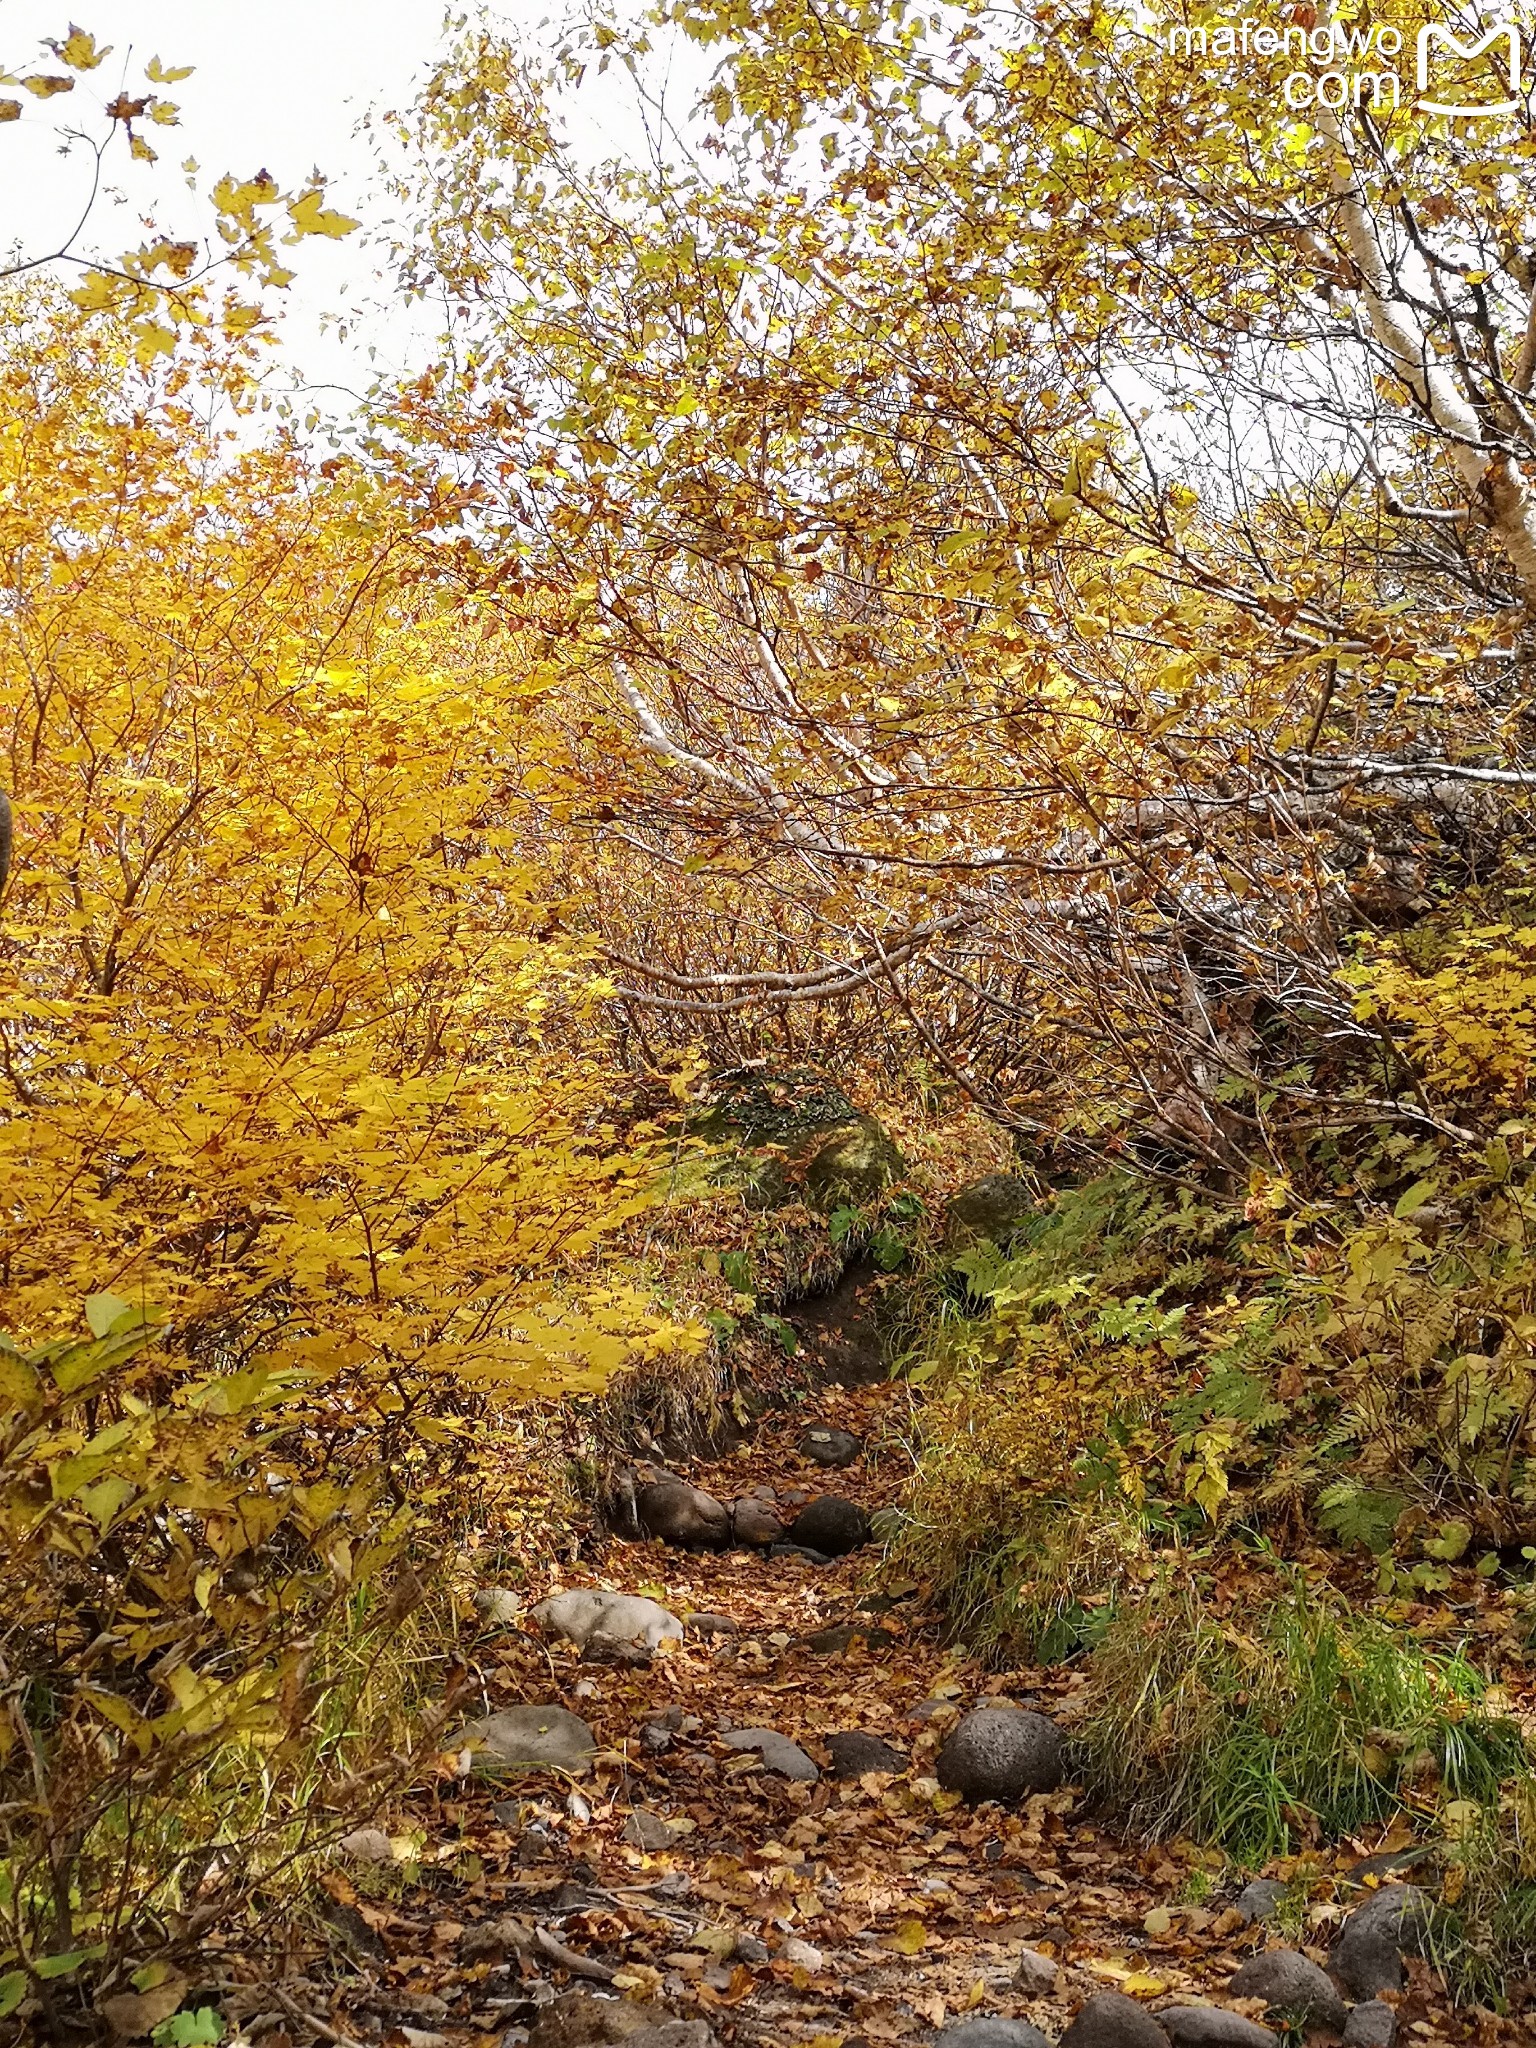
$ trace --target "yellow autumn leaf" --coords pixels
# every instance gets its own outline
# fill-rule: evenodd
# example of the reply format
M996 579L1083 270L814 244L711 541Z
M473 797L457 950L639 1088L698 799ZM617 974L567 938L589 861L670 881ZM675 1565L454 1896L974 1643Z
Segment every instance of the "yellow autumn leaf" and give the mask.
M360 224L358 220L326 207L320 190L312 189L289 203L288 212L293 232L283 239L291 241L310 235L318 235L339 239L351 234Z
M71 23L66 38L57 42L50 42L48 46L59 59L75 70L94 70L112 51L112 46L101 46L96 43L94 36Z

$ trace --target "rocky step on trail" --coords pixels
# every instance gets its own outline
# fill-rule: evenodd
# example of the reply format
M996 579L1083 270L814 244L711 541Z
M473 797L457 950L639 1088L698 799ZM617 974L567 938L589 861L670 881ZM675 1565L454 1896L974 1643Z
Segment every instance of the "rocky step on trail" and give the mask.
M1425 1895L1395 1882L1304 1913L1283 1883L1226 1881L1194 1847L1129 1845L1098 1824L1064 1776L1078 1675L1066 1670L984 1673L944 1646L899 1587L876 1591L872 1549L754 1548L750 1535L726 1549L615 1541L559 1584L482 1591L481 1710L450 1734L438 1779L341 1853L325 1883L332 1952L278 1998L253 1983L244 2011L303 2041L384 2043L386 2048L568 2048L625 2040L634 2048L877 2048L1052 2048L1270 2048L1308 2036L1364 2048L1523 2040L1522 2020L1451 2012L1419 1948ZM855 1537L898 1495L907 1464L892 1426L904 1397L889 1386L823 1392L815 1416L779 1416L731 1456L676 1477L719 1504L752 1500L784 1529L835 1487ZM845 1434L859 1443L855 1463L829 1465Z

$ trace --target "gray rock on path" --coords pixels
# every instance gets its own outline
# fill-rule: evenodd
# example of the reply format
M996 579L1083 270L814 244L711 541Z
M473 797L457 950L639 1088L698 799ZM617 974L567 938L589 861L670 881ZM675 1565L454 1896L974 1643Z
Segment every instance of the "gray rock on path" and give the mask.
M761 1755L766 1768L793 1781L811 1783L819 1778L819 1769L808 1754L789 1738L777 1731L761 1728L749 1728L724 1732L719 1739L727 1748L741 1752L756 1751Z
M579 1717L558 1706L518 1705L468 1724L444 1744L449 1750L474 1749L474 1769L485 1771L525 1768L558 1768L573 1772L586 1769L598 1749L591 1728Z
M1168 2048L1168 2038L1148 2012L1127 1994L1106 1990L1091 1997L1062 2035L1059 2048Z
M680 1548L691 1550L722 1550L732 1539L732 1514L719 1500L682 1480L668 1478L642 1487L634 1496L637 1523L644 1534Z
M732 1616L709 1611L689 1612L685 1617L685 1626L688 1631L702 1638L734 1637L740 1634L740 1625Z
M783 1541L774 1544L768 1553L771 1559L792 1558L819 1566L826 1566L834 1561L831 1555L806 1545L794 1542Z
M753 1548L769 1549L783 1538L783 1525L778 1516L762 1501L749 1498L737 1500L732 1510L732 1533L737 1543Z
M528 2035L528 2048L615 2048L622 2042L630 2048L718 2048L717 2038L703 2021L679 2021L655 2006L643 2006L616 1998L601 1999L581 1990L557 1997L541 2009Z
M1343 2040L1347 2048L1393 2048L1397 2030L1396 2014L1391 2006L1380 2000L1371 2000L1357 2005L1350 2013L1343 2029Z
M827 1740L830 1774L837 1779L857 1778L872 1772L898 1774L906 1771L909 1760L885 1741L863 1731L845 1731L832 1734Z
M789 1542L817 1551L830 1558L841 1557L862 1546L869 1538L869 1517L857 1503L832 1495L823 1495L801 1510L787 1532Z
M1208 2006L1176 2006L1163 2009L1157 2016L1158 2023L1175 2048L1280 2048L1280 2037L1268 2028L1227 2010Z
M548 1631L585 1648L593 1637L601 1636L615 1643L639 1644L654 1652L664 1640L682 1641L684 1628L676 1615L652 1599L591 1588L564 1592L547 1599L531 1610L535 1619Z
M939 1785L974 1802L989 1800L1012 1801L1031 1793L1054 1791L1063 1782L1064 1770L1062 1743L1055 1725L1045 1716L1024 1708L978 1708L965 1715L943 1744L935 1764Z
M1404 1986L1403 1954L1417 1949L1428 1926L1430 1907L1425 1893L1412 1885L1398 1884L1385 1887L1347 1916L1329 1955L1329 1972L1358 2000L1373 2000L1382 1990L1399 1990Z
M1039 2029L1024 2021L984 2016L952 2024L934 2037L934 2048L970 2048L1052 2048L1049 2039Z
M1232 1998L1262 1998L1270 2011L1289 2019L1340 2031L1345 2023L1346 2007L1328 1975L1308 1957L1294 1949L1275 1948L1249 1958L1233 1976L1226 1990Z
M1258 1878L1249 1882L1239 1894L1233 1906L1246 1925L1264 1924L1275 1918L1288 1888L1281 1880Z
M1053 1958L1025 1943L1019 1953L1012 1982L1015 1989L1034 1997L1050 1995L1055 1989L1060 1973L1060 1964Z
M519 1622L524 1611L523 1602L515 1593L507 1589L491 1587L476 1592L471 1603L482 1624L489 1627L512 1627Z
M636 1808L627 1816L622 1833L623 1840L648 1852L661 1852L672 1846L679 1837L672 1824L663 1817L647 1809Z
M814 1424L806 1430L800 1441L800 1452L825 1469L841 1469L853 1464L865 1449L861 1438L847 1431L824 1424Z

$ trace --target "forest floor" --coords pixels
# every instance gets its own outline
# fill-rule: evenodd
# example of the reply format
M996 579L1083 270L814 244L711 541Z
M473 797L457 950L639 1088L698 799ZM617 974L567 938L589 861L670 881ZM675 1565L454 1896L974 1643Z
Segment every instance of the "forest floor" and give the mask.
M873 1548L826 1566L746 1552L693 1556L651 1544L604 1543L545 1590L589 1584L661 1599L676 1615L716 1614L735 1627L688 1639L643 1669L597 1666L517 1628L489 1637L470 1714L523 1703L565 1706L592 1725L600 1755L583 1774L466 1775L445 1755L439 1776L390 1814L398 1862L340 1857L325 1881L325 1939L275 1994L270 1971L242 1997L249 2023L266 2006L266 2046L366 2040L416 2048L516 2048L542 2000L571 1988L616 1990L708 2024L731 2048L927 2041L943 2025L968 2014L1026 2017L1054 2039L1093 1992L1118 1988L1149 2004L1217 2002L1238 1964L1274 1937L1242 1923L1231 1902L1245 1879L1191 1844L1128 1844L1100 1825L1073 1790L971 1809L937 1787L933 1755L958 1713L989 1698L1034 1707L1068 1724L1081 1680L1072 1669L985 1671L944 1646L916 1600L876 1580ZM873 1509L895 1499L911 1466L901 1439L906 1393L889 1386L822 1392L812 1406L767 1419L751 1444L686 1476L725 1500L766 1485L783 1501L834 1491ZM1400 2044L1529 2041L1524 2021L1450 2010L1429 1968L1412 1960L1398 2015ZM905 1774L838 1781L828 1769L827 1737L842 1729L871 1733L910 1759ZM816 1782L793 1783L718 1738L738 1728L771 1728L793 1739L821 1768ZM867 1454L849 1469L822 1473L797 1448L813 1418L862 1435ZM1320 1880L1403 1846L1396 1837L1344 1845L1312 1861ZM1299 1938L1320 1961L1343 1905L1315 1904ZM1026 1943L1039 1957L1027 1986L1016 1982Z

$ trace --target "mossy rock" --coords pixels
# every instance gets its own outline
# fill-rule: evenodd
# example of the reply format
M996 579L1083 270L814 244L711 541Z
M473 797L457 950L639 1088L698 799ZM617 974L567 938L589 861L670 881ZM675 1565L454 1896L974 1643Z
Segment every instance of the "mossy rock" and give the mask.
M841 1088L812 1067L792 1067L783 1069L742 1069L721 1076L715 1084L713 1104L693 1122L697 1134L711 1139L744 1138L750 1142L792 1144L819 1130L840 1126L858 1118L859 1112Z
M1037 1200L1027 1183L1013 1175L998 1173L987 1175L957 1193L946 1206L946 1240L957 1249L985 1239L1002 1246L1037 1211Z
M841 1202L862 1203L876 1198L890 1182L904 1175L907 1167L902 1155L880 1122L869 1114L859 1114L833 1132L819 1145L805 1167L805 1183L808 1199L818 1208L826 1211Z

